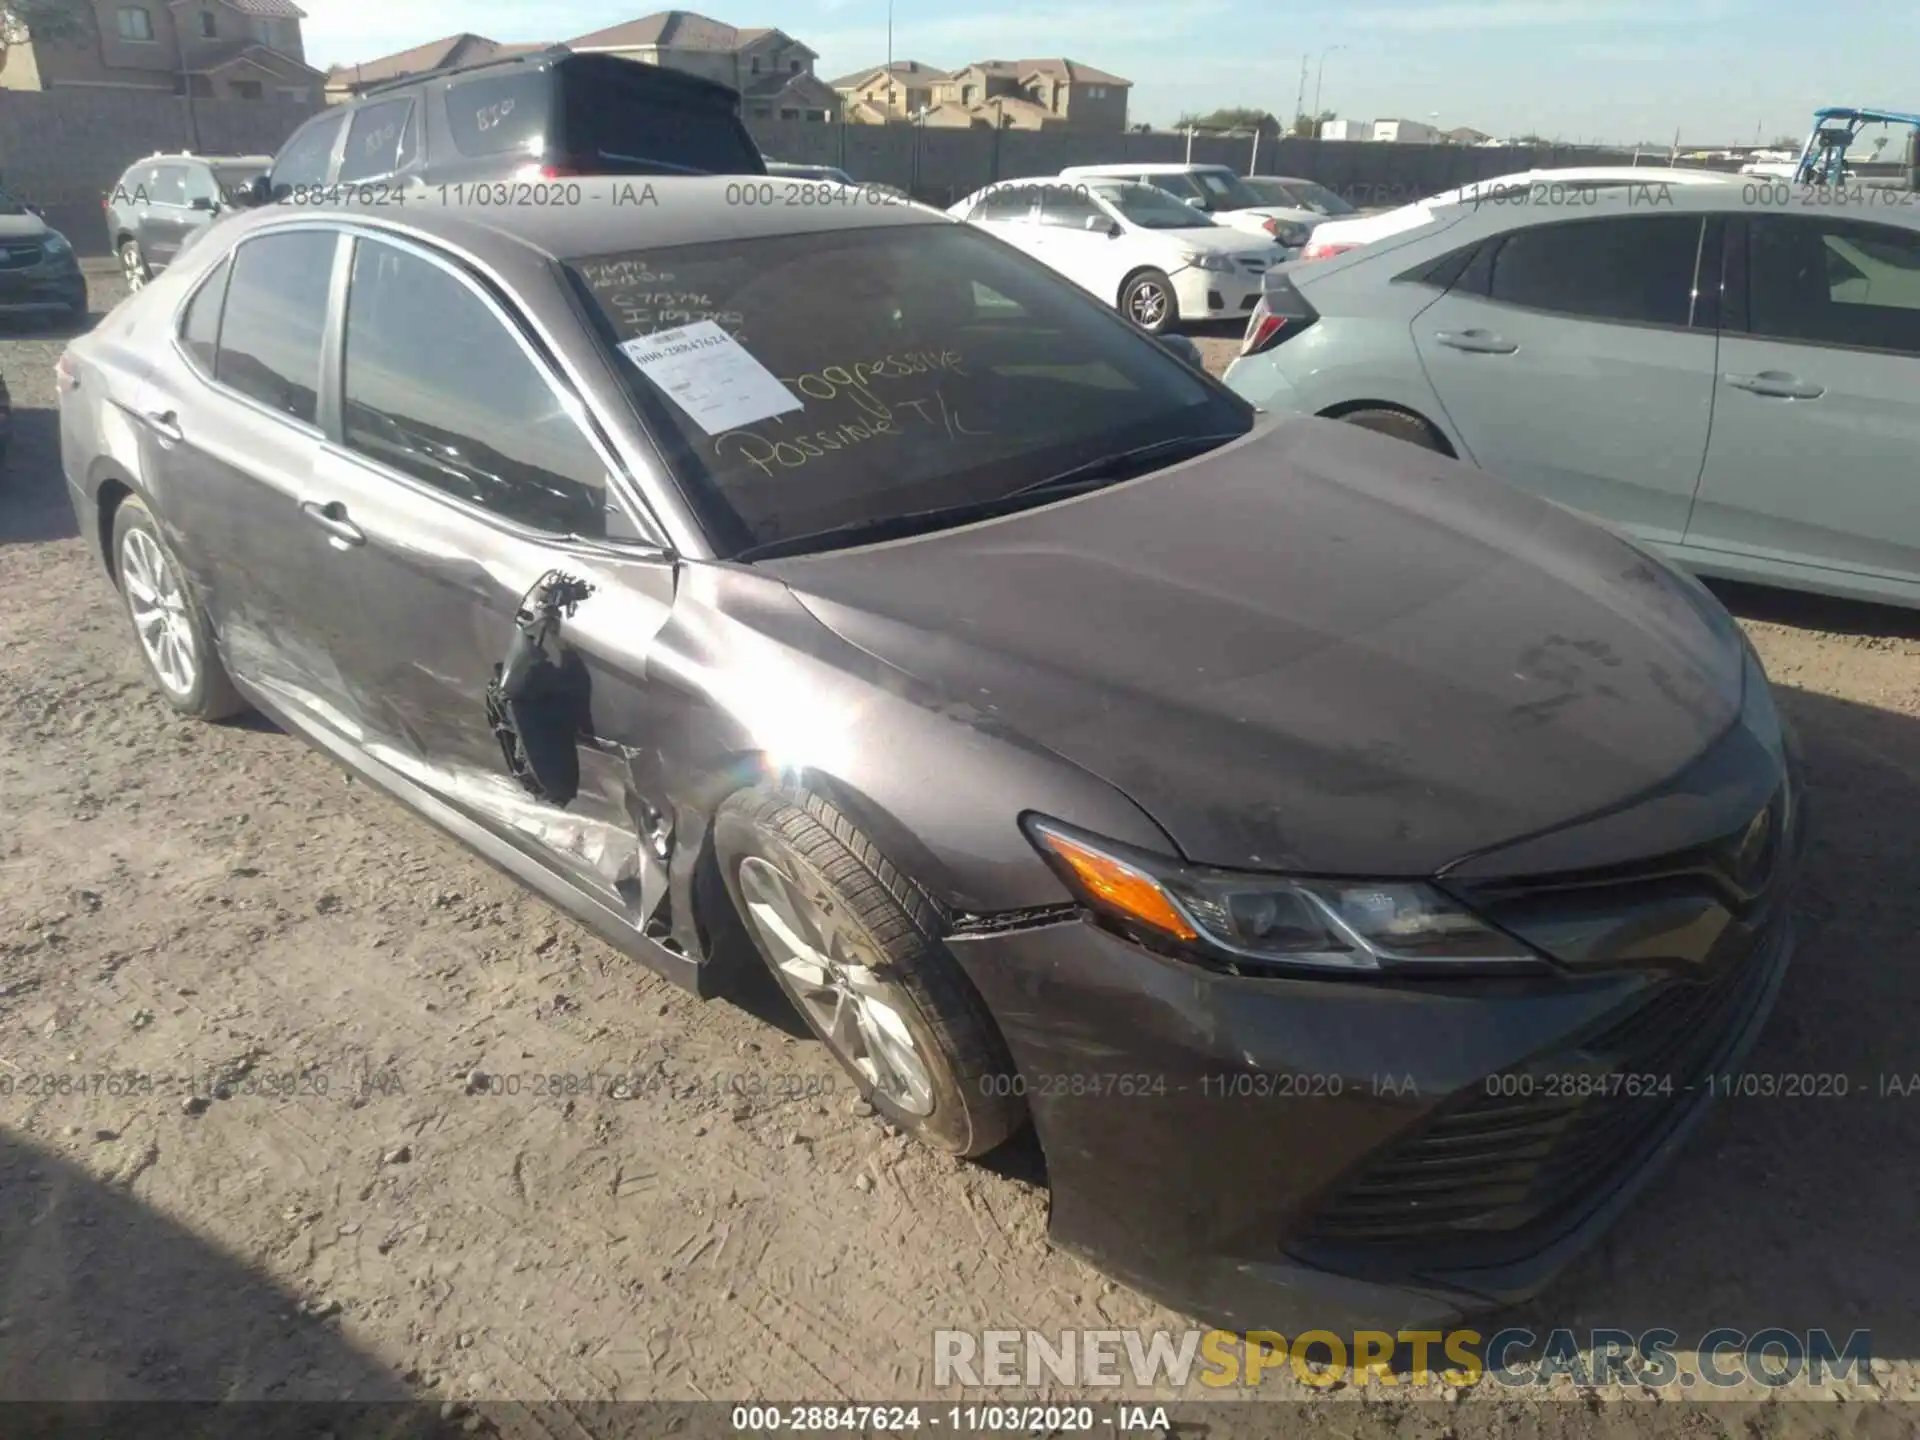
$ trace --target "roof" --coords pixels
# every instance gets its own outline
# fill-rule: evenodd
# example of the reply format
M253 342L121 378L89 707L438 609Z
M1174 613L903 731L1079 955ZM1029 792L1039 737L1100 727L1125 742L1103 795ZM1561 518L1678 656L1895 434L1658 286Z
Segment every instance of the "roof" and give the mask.
M895 79L936 83L948 78L950 73L912 60L898 60L889 65L871 66L859 72L853 72L829 82L836 89L854 88L883 73L891 73Z
M486 37L468 32L463 32L364 62L331 66L327 72L330 78L345 80L357 84L371 84L408 75L430 72L462 63L543 47L539 46L503 45Z
M1138 174L1157 174L1164 175L1226 171L1231 172L1232 167L1219 163L1145 162L1141 163L1108 163L1063 168L1060 175L1093 177L1100 176L1122 176Z
M306 12L288 0L221 0L225 4L239 12L264 18L300 20L306 18ZM178 8L192 0L169 0L170 8Z
M992 74L1008 74L1022 80L1035 73L1066 80L1070 83L1087 83L1128 87L1133 82L1061 56L1013 60L988 60L975 62L971 67Z
M668 9L574 38L564 43L574 49L612 49L654 47L730 54L779 31L766 27L741 29L694 12ZM800 44L810 54L814 52Z
M259 41L243 39L200 48L186 74L209 75L244 61L276 75L288 77L322 77L325 73Z
M829 105L838 105L839 95L816 76L809 74L775 74L752 77L742 92L744 97L763 101L795 90L808 91L812 98Z
M471 251L484 261L530 247L544 257L563 259L641 249L633 224L632 193L648 186L659 203L649 208L644 243L646 250L707 241L895 226L955 223L941 211L917 204L744 207L728 201L740 177L590 177L568 182L579 194L579 203L562 206L503 207L457 201L457 189L427 192L404 207L373 207L349 202L315 207L269 206L243 213L229 223L240 228L299 222L320 212Z

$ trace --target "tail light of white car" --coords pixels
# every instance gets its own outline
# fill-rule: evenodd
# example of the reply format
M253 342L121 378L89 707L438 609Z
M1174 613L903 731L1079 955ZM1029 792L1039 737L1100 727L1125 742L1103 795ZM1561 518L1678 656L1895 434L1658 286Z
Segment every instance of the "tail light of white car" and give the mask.
M1330 259L1359 247L1359 242L1320 241L1310 239L1303 249L1299 257L1300 261L1316 261Z
M1307 329L1320 317L1281 269L1267 272L1262 295L1251 313L1240 352L1242 357L1263 353Z

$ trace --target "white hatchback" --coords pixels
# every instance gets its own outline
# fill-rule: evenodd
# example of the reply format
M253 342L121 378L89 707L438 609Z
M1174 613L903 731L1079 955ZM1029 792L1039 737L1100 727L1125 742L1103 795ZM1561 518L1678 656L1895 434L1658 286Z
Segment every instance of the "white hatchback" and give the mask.
M1223 226L1157 188L1123 181L1050 179L999 183L972 194L948 210L954 217L982 227L1113 305L1142 328L1158 335L1179 322L1245 318L1259 300L1264 272L1285 259L1286 250L1269 238Z

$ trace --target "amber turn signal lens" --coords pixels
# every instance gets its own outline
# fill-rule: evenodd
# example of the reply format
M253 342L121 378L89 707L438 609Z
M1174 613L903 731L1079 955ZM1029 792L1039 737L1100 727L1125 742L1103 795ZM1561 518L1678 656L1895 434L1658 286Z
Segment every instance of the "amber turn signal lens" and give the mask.
M1181 941L1194 941L1200 937L1194 927L1186 920L1152 878L1117 859L1077 843L1044 826L1033 827L1039 840L1068 867L1090 898L1115 911Z

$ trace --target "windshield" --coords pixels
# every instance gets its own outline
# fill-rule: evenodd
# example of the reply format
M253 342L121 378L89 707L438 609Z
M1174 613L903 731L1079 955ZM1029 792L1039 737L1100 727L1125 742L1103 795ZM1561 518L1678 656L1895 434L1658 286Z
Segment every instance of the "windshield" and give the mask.
M216 184L223 200L231 201L237 197L244 197L255 180L266 173L267 166L261 164L218 164L210 167Z
M1356 213L1356 208L1337 193L1324 186L1308 181L1290 181L1288 186L1303 206L1324 216L1346 216Z
M1264 203L1259 195L1228 170L1206 170L1196 172L1194 178L1202 189L1208 210L1227 211L1259 207Z
M1216 222L1183 201L1151 185L1129 184L1095 184L1093 193L1111 206L1130 224L1149 230L1172 230L1202 228L1218 228Z
M1245 433L1252 413L1104 306L973 226L887 225L604 254L568 262L616 345L629 341L616 362L656 439L666 450L716 549L724 556L838 527L882 526L922 512L984 506L1066 470L1163 440ZM665 361L639 338L700 323L718 327L670 338L693 352ZM860 543L857 537L832 537L816 547Z

